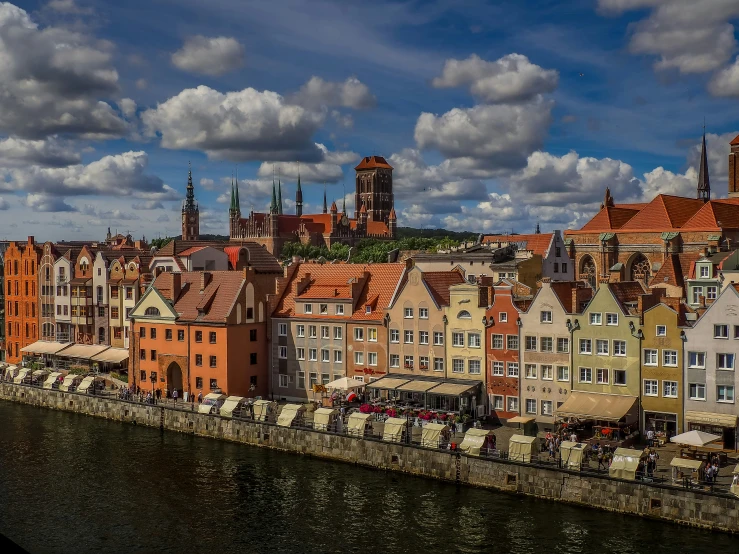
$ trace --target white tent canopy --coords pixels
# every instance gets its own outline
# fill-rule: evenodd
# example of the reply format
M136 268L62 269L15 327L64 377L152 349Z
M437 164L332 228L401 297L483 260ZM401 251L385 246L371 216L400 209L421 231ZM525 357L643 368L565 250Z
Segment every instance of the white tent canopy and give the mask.
M670 438L670 441L677 444L700 447L723 438L720 436L695 430L693 430L688 432L677 435Z
M364 383L352 378L348 377L342 377L342 378L332 381L325 385L327 390L344 390L344 391L357 389L362 388L366 385Z

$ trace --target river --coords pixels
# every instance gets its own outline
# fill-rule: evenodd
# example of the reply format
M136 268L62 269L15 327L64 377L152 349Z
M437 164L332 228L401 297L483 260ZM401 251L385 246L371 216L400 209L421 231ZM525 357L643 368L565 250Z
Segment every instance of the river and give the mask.
M694 554L738 552L739 538L537 500L270 451L17 404L0 402L0 532L31 553L205 552L210 553L381 553L432 552L544 554L561 553L622 554L690 552Z

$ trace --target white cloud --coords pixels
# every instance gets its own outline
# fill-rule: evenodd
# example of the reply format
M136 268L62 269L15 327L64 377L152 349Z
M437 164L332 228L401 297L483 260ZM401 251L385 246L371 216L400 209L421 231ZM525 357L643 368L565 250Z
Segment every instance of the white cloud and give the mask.
M204 189L210 191L215 189L216 185L214 180L209 178L201 178L199 182L200 186Z
M69 142L61 141L54 137L44 140L32 140L12 138L0 139L0 167L5 168L18 167L22 168L31 165L50 167L60 167L80 162L80 156L73 148Z
M132 204L132 208L135 210L151 210L164 209L163 205L160 201L152 200L141 202Z
M739 57L737 57L734 63L715 73L708 86L708 89L711 94L718 97L739 97Z
M442 88L469 86L471 93L482 101L492 103L528 101L541 94L552 92L558 87L558 72L554 70L546 70L539 66L531 63L526 56L514 53L505 56L494 62L485 61L475 54L464 60L450 59L446 61L441 77L433 79L433 87Z
M138 90L144 90L148 87L148 83L146 79L142 78L141 78L137 80L136 79L135 85Z
M213 76L219 76L243 66L244 60L244 48L235 38L222 36L216 37L208 37L197 35L186 40L182 48L172 54L171 59L173 64L178 68L185 71Z
M685 74L706 72L718 69L729 60L737 45L731 20L739 15L739 3L734 0L599 0L599 7L602 12L619 14L632 9L653 8L648 17L631 25L630 52L659 56L654 68L659 70L676 69Z
M27 195L23 202L28 208L38 212L68 212L77 211L74 207L64 202L62 198L44 193L32 193Z
M10 207L8 202L4 198L0 197L0 210L8 210Z
M133 213L121 211L120 209L107 210L98 206L90 204L85 204L78 208L78 210L83 215L93 216L101 221L121 221L138 220L140 219L138 215Z
M78 15L83 15L92 13L92 9L78 6L74 0L51 0L47 5L48 8L59 13Z
M358 109L367 109L375 106L376 100L366 85L362 83L355 77L349 77L343 82L332 82L326 81L319 77L314 76L293 96L292 101L297 104L312 109L319 108L323 106L332 107L344 107Z
M359 154L352 152L330 152L325 145L316 142L316 147L322 152L324 162L315 163L282 162L276 165L263 161L257 172L258 177L264 179L271 179L273 170L277 171L283 182L287 180L295 182L300 173L301 183L340 183L344 178L344 173L341 165L353 163L359 159Z

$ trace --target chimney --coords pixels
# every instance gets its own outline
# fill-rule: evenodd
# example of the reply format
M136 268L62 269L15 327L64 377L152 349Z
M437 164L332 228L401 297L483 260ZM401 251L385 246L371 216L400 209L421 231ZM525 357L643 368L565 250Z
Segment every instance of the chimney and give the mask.
M28 236L27 242L28 246L32 246L35 244L35 240L34 236Z
M700 308L706 308L706 298L704 295L700 295L699 298L699 302Z
M181 273L171 273L172 286L171 289L172 299L171 297L172 302L176 302L180 294L182 287L182 277Z
M578 306L579 308L579 296L578 292L579 288L577 285L571 289L571 293L572 299L571 307L572 313L578 313L579 311Z
M208 285L210 283L211 279L212 276L210 272L209 272L204 271L200 273L200 292L202 293Z

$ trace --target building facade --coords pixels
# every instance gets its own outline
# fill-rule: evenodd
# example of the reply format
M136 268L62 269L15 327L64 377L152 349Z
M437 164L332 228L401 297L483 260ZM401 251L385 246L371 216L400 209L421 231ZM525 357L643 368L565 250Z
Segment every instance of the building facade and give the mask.
M35 243L34 237L29 236L26 243L10 242L5 253L5 261L4 272L5 277L6 331L6 362L14 364L20 363L22 359L21 349L26 346L38 340L39 307L38 284L38 268L42 253L42 248Z
M486 312L486 337L487 363L489 367L487 378L487 390L489 405L489 413L498 420L507 420L518 415L522 412L519 392L520 372L519 349L519 340L521 324L521 311L514 301L513 287L500 285L490 288L492 298ZM537 410L529 406L531 413L535 414ZM527 396L526 401L531 401Z
M571 281L575 278L574 265L570 259L561 231L556 230L551 233L540 233L517 235L487 235L483 237L481 242L487 246L501 248L514 245L518 258L539 256L541 263L541 277L550 279L554 281ZM526 265L524 269L529 270Z
M192 180L192 172L190 167L188 173L188 180L186 190L186 198L182 207L182 232L181 237L183 241L195 241L199 240L199 206L195 200L194 193L194 188Z
M49 241L43 244L43 252L39 266L39 296L40 318L39 325L40 335L40 339L46 341L56 341L55 308L55 296L56 286L54 266L56 260L57 254L55 245Z

